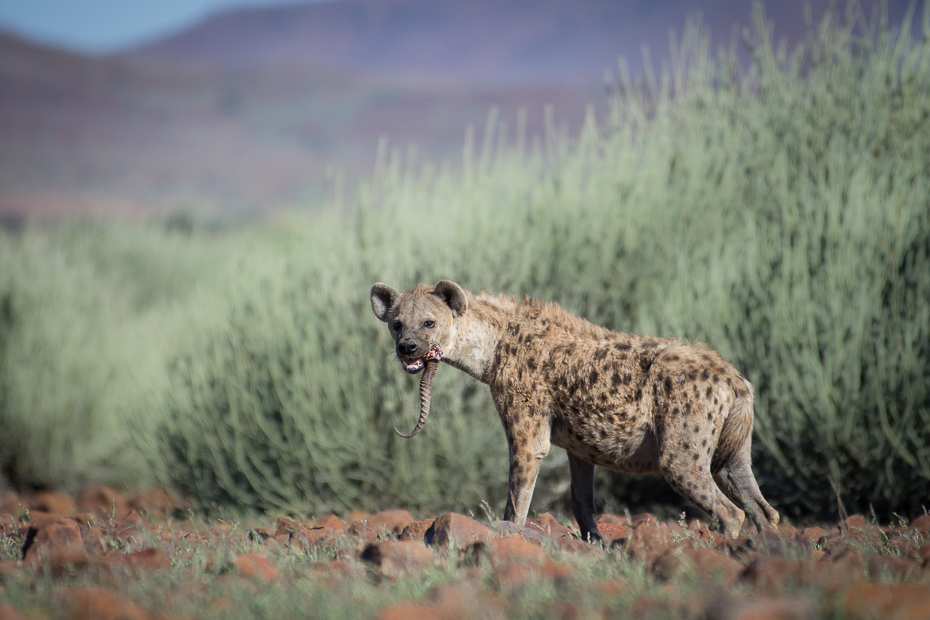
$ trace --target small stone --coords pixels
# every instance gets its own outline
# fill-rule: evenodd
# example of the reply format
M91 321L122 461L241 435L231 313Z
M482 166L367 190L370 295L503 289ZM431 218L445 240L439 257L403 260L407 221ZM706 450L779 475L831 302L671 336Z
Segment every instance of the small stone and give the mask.
M236 558L232 563L239 575L246 578L258 580L267 583L281 579L282 576L279 570L271 561L268 557L260 553L246 553Z
M69 595L71 603L71 614L68 620L147 620L151 616L134 602L115 593L98 588L80 588L72 590Z
M32 508L43 511L56 516L68 517L72 516L77 512L75 504L71 496L65 494L49 491L41 491L31 496L30 503Z
M485 541L492 537L492 531L486 526L472 519L456 513L446 513L436 519L425 535L427 544L443 548L453 545L463 549L470 544L477 541Z
M434 522L434 519L425 519L408 524L402 531L399 536L399 540L411 540L425 543L425 534L432 526Z
M420 572L433 565L435 561L435 556L432 550L421 543L410 541L374 542L365 547L359 558L375 567L381 576L393 580L404 578Z

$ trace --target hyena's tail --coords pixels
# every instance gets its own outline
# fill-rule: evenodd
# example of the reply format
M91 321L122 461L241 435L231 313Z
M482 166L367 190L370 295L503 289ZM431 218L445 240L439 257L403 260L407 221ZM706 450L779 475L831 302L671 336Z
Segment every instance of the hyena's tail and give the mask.
M740 452L752 433L754 394L752 386L745 378L739 375L742 385L737 388L737 398L731 408L724 422L711 463L711 472L715 474L730 463Z

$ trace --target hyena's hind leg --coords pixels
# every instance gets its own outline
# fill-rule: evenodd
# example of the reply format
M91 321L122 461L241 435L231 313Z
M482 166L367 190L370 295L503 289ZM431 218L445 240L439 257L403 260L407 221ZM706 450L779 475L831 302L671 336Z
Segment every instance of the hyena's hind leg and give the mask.
M716 484L711 472L711 463L715 445L716 428L712 425L698 423L699 416L704 416L703 409L677 406L670 409L658 420L657 429L660 448L659 469L667 481L679 494L718 521L727 536L733 538L738 536L745 518L744 512L731 501Z
M779 516L777 511L769 505L762 495L751 469L750 465L751 447L751 435L744 443L733 459L722 467L714 476L715 480L722 491L738 506L750 514L760 530L766 523L771 526L776 526L779 521Z

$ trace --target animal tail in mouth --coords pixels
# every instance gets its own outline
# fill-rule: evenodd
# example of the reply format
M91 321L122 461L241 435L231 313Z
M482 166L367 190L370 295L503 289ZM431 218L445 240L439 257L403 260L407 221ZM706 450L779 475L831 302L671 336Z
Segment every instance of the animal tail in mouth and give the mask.
M427 359L420 383L420 413L418 421L415 427L408 435L401 432L395 427L395 432L400 436L406 438L411 438L418 434L425 425L429 414L432 382L440 363L440 359Z

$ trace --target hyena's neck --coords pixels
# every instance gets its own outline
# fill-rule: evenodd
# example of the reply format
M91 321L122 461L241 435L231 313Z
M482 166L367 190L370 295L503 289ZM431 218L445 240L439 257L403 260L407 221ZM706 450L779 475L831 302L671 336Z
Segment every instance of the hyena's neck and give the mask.
M511 300L503 297L492 297L482 293L479 297L467 292L469 300L468 310L462 315L453 320L455 329L452 346L448 350L443 352L443 361L465 372L476 379L484 383L488 382L496 348L501 338L508 313Z

